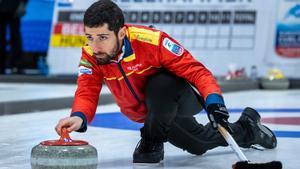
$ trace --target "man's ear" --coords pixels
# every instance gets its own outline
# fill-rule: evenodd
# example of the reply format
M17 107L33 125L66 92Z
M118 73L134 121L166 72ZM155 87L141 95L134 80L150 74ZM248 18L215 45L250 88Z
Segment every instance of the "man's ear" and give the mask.
M120 29L118 34L119 38L120 39L124 39L124 38L126 34L126 27L125 26Z

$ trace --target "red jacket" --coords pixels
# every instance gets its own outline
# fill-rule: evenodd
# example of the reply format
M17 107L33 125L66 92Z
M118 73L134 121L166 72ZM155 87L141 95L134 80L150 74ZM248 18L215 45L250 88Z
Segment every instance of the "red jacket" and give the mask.
M127 29L126 36L123 42L125 49L122 54L118 57L118 61L105 65L97 65L90 46L83 47L81 60L79 66L78 87L75 94L75 99L73 105L72 112L82 112L85 116L88 122L91 122L95 114L98 101L99 93L101 90L103 79L110 90L122 112L130 119L137 122L144 122L147 111L144 102L145 98L144 89L147 77L158 72L163 68L168 70L176 75L185 79L195 87L206 101L207 96L211 94L216 94L221 96L221 91L210 71L208 70L177 42L165 33L154 29L142 26L125 25Z

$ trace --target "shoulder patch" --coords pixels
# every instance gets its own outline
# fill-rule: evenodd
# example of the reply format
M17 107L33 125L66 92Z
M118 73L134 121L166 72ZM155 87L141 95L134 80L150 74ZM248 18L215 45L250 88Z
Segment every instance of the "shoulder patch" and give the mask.
M140 41L147 43L149 43L158 46L159 43L160 33L159 31L155 31L141 28L133 27L129 27L128 30L129 35L130 39L132 39Z
M92 74L92 69L90 68L88 68L84 66L79 66L78 75L79 76L85 74Z
M171 40L168 38L164 38L163 41L163 46L172 53L176 55L176 56L180 56L182 55L184 50L183 47L182 47L179 45L175 43Z
M84 46L83 49L85 52L91 56L93 56L93 51L91 47L89 46Z
M81 59L80 62L79 66L80 65L90 67L92 67L92 65L89 61L85 59Z

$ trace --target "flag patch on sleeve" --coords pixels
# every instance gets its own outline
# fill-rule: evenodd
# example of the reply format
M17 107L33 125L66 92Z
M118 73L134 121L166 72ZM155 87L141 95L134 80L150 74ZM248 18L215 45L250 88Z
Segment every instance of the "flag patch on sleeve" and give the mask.
M92 67L92 65L89 61L85 59L81 59L80 61L80 65L90 67Z
M92 69L88 68L84 66L79 66L78 75L79 76L83 74L92 74Z
M164 38L163 42L163 46L172 53L176 55L176 56L180 56L182 55L184 51L183 47L182 47L179 45L175 43L168 38Z

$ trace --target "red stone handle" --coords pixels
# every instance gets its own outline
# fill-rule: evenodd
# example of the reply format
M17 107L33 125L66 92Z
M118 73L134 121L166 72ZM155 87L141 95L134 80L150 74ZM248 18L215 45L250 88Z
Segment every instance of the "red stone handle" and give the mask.
M72 142L72 138L71 140L69 133L66 128L62 128L61 132L61 136L59 140L59 142L63 143Z
M50 140L44 141L40 143L41 145L50 146L74 146L87 145L88 143L88 142L80 140L72 140L70 137L69 133L66 128L62 128L61 133L60 139L58 140Z

